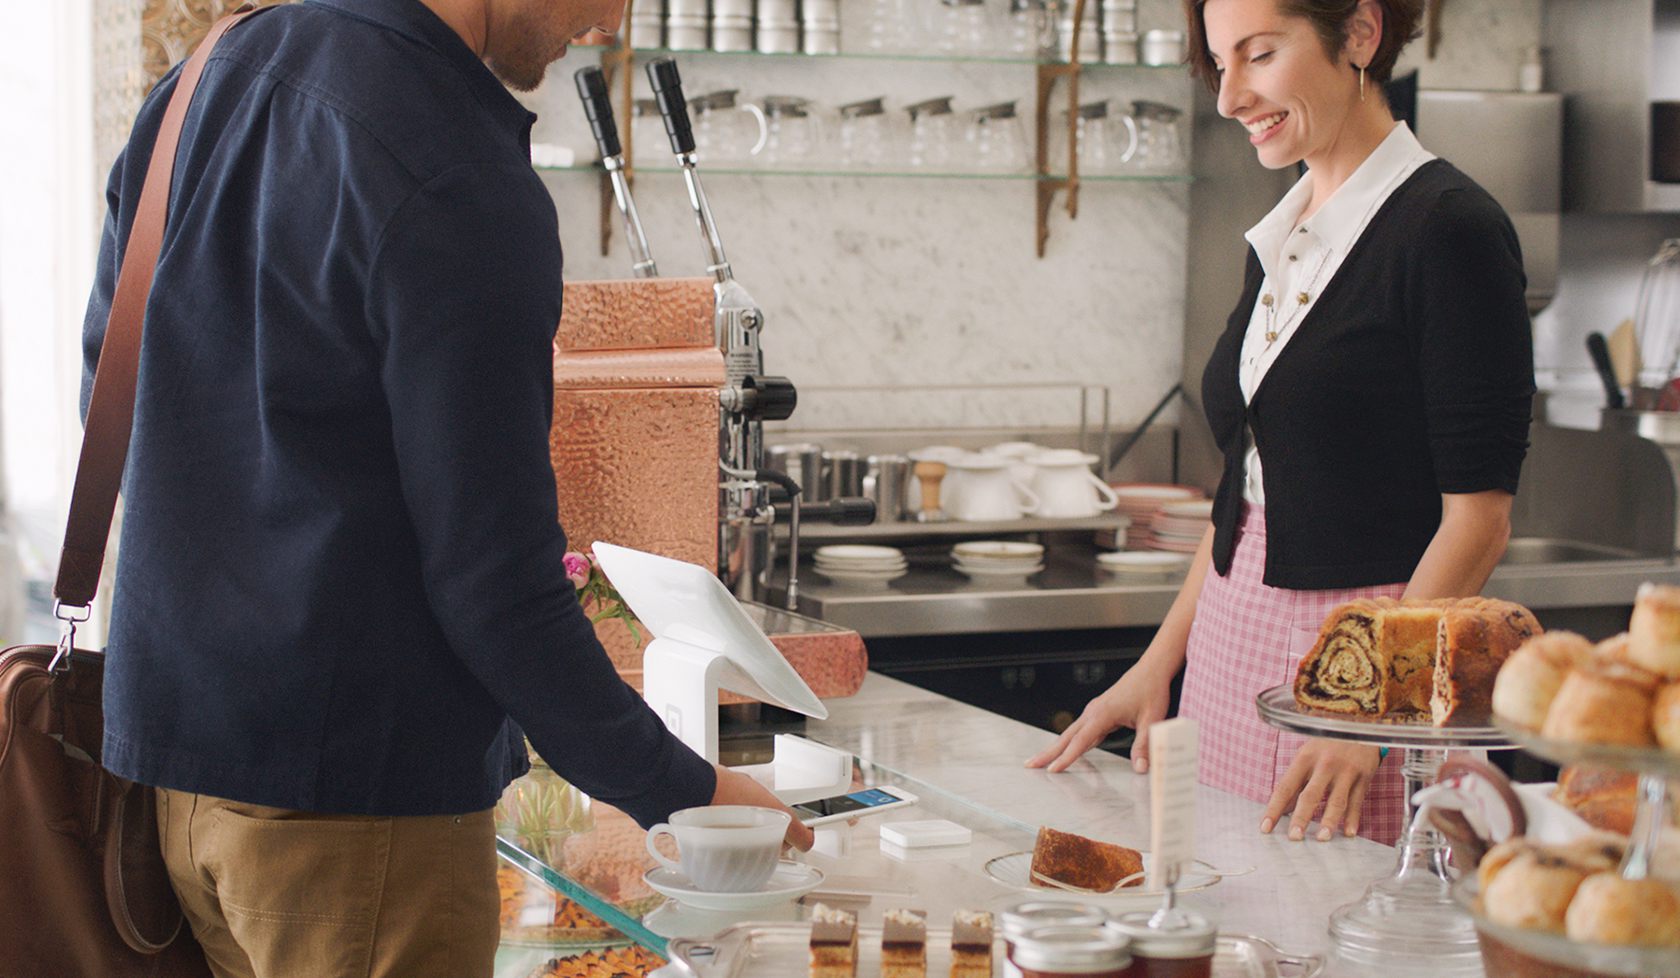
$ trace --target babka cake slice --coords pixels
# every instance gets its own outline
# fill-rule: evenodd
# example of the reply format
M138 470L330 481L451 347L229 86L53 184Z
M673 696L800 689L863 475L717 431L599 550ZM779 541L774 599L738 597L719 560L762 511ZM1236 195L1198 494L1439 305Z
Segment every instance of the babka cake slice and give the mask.
M1438 625L1445 602L1404 603L1382 598L1357 600L1338 607L1324 621L1317 642L1301 662L1295 684L1295 698L1302 707L1326 712L1367 717L1387 717L1406 714L1428 715Z
M1495 600L1484 600L1451 607L1442 614L1437 638L1431 700L1433 725L1488 725L1492 719L1492 697L1495 680L1505 660L1528 639L1543 631L1534 615L1521 605Z

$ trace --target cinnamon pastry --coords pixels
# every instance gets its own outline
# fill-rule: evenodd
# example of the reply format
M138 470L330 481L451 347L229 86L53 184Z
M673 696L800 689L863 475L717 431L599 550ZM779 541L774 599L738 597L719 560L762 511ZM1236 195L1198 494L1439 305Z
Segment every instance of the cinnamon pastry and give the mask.
M1323 623L1318 640L1300 664L1294 688L1297 703L1306 708L1332 713L1376 717L1428 713L1437 635L1444 602L1403 603L1390 599L1368 599L1352 601L1334 610Z
M1429 719L1437 723L1482 724L1488 721L1492 688L1500 664L1523 640L1540 632L1538 621L1522 606L1488 598L1399 601L1388 599L1357 600L1337 608L1324 622L1318 641L1300 663L1294 687L1296 702L1305 709L1372 719Z
M1653 702L1652 721L1657 742L1667 751L1680 753L1680 682L1670 682L1657 691Z
M1433 725L1487 725L1492 717L1492 690L1503 663L1523 642L1541 633L1541 627L1529 609L1508 602L1486 601L1477 604L1465 603L1446 609L1441 616L1435 649L1431 711Z
M1565 916L1566 932L1571 940L1613 944L1680 946L1680 895L1667 883L1654 879L1629 880L1612 870L1587 876L1576 891Z
M1640 587L1629 626L1628 654L1632 663L1667 679L1680 679L1680 587L1649 584Z
M1658 679L1643 670L1616 662L1594 661L1571 672L1563 681L1541 728L1542 736L1555 739L1592 743L1634 746L1648 746L1656 744L1653 726L1653 701Z
M1539 730L1563 680L1573 668L1587 662L1593 654L1594 645L1582 636L1567 631L1555 631L1536 636L1523 643L1504 663L1495 679L1491 700L1493 712L1502 719L1530 730Z

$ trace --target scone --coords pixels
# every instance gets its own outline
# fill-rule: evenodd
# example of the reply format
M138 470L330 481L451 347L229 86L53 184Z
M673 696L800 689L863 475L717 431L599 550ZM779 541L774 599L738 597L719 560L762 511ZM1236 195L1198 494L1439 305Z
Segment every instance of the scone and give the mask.
M1633 772L1591 766L1573 765L1561 770L1552 797L1594 828L1626 835L1632 832L1635 817L1639 776Z
M1680 896L1669 884L1655 879L1629 880L1612 871L1591 875L1580 884L1566 913L1566 933L1571 940L1612 944L1680 946Z
M1496 872L1481 895L1483 911L1491 921L1509 926L1562 934L1565 930L1566 913L1577 889L1589 873L1572 861L1538 849L1529 849L1518 854Z
M1659 745L1669 752L1680 753L1680 682L1670 682L1658 690L1653 700L1652 719L1654 734Z
M1650 746L1656 743L1652 723L1653 701L1658 679L1644 670L1614 662L1595 661L1572 671L1565 679L1551 705L1541 729L1542 736L1566 741L1631 746Z
M1045 887L1044 878L1076 888L1104 892L1114 889L1122 879L1144 871L1140 851L1063 832L1041 826L1036 839L1030 866L1031 881L1035 885ZM1140 886L1144 880L1140 876L1125 886Z
M1629 626L1628 654L1632 663L1667 679L1680 679L1680 587L1647 584L1640 587Z
M1543 726L1547 712L1563 681L1570 671L1590 660L1595 646L1585 637L1566 631L1552 631L1529 639L1506 659L1495 680L1492 693L1492 709L1496 716L1526 729L1537 731Z

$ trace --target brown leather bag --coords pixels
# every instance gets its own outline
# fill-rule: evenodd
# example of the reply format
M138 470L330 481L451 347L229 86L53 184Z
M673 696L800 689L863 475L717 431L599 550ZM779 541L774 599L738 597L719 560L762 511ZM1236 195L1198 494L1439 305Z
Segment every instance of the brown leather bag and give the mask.
M184 920L161 857L152 789L120 779L98 765L103 736L102 685L103 654L74 648L75 624L85 620L97 587L131 433L142 321L161 244L180 128L210 51L227 30L259 10L248 5L217 22L182 70L155 144L117 283L87 418L58 578L55 584L55 614L65 625L60 644L15 646L0 653L0 908L0 978L205 978L211 973Z

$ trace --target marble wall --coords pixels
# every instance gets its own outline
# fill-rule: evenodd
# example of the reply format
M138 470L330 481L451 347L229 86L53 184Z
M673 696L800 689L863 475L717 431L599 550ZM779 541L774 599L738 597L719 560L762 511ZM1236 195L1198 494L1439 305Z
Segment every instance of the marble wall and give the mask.
M1181 374L1186 290L1200 287L1186 259L1191 187L1181 184L1086 184L1077 221L1057 209L1045 258L1033 253L1034 191L1030 181L719 175L706 183L735 269L767 311L766 365L793 378L803 393L797 428L1053 426L1077 422L1079 385L1107 388L1114 424L1136 424ZM686 54L680 60L688 93L735 86L749 94L786 93L818 97L830 105L880 94L897 106L933 95L956 94L958 106L1018 97L1029 114L1034 71L1027 66L736 58ZM1419 40L1404 58L1427 88L1513 89L1524 52L1540 38L1542 0L1451 0L1442 9L1442 44L1432 61ZM621 277L629 265L618 234L605 258L598 253L598 191L594 177L556 172L546 177L561 213L569 277ZM700 246L678 176L639 175L636 195L664 273L695 273L703 268ZM1193 89L1183 72L1101 69L1085 74L1085 97L1156 98L1188 107ZM590 54L581 51L561 64L531 102L542 117L537 138L582 147L582 119L570 86L570 72ZM1139 12L1144 28L1178 26L1178 3L1145 0ZM847 38L854 38L871 4L846 0ZM991 391L931 389L958 385L1043 385Z
M1177 379L1181 355L1188 189L1187 183L1085 183L1077 220L1070 220L1058 199L1045 258L1035 257L1035 185L1028 179L749 175L714 174L705 183L734 270L766 311L766 368L791 377L802 391L797 427L811 429L928 426L1071 426L1079 420L1079 385L1108 388L1115 422L1137 422ZM884 95L890 108L934 96L953 95L958 109L1016 98L1030 128L1036 74L1030 65L696 56L678 58L688 94L738 87L746 95L787 94L815 97L829 106ZM560 211L568 278L624 277L630 265L616 227L610 255L598 254L598 181L588 174L557 172L545 176ZM663 274L704 274L703 251L679 175L643 173L637 176L636 198ZM581 50L558 65L530 102L542 117L536 138L578 147L586 137L570 74L593 55ZM1189 106L1191 83L1181 70L1097 68L1082 82L1082 98L1148 98ZM1176 3L1144 0L1139 19L1148 27L1175 23ZM848 38L861 27L869 4L847 0L843 10ZM1016 385L1007 390L948 389L976 385ZM649 162L650 147L639 146L638 158Z

